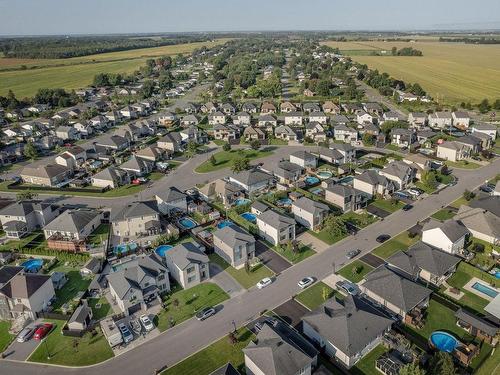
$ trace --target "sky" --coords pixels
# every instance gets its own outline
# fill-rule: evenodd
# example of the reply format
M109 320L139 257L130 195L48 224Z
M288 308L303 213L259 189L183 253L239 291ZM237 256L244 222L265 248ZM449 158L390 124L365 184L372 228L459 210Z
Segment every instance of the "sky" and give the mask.
M0 35L94 34L168 32L213 31L307 30L424 30L465 29L500 29L500 0L494 0L341 0L143 0L0 0Z

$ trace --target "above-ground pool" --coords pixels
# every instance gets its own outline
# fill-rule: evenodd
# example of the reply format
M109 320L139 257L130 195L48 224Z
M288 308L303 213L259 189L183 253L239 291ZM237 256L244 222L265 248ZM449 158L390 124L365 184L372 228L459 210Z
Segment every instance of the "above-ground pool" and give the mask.
M451 353L459 346L459 341L452 335L442 331L435 331L430 335L430 340L433 346L437 349L444 352Z
M179 224L186 229L190 229L195 228L198 224L193 220L187 217L185 217L179 220Z
M323 194L324 191L323 190L321 187L316 187L318 188L311 189L310 191L312 194L319 195Z
M173 247L170 245L162 245L158 247L157 247L155 251L160 257L164 257L166 252Z
M124 253L133 252L137 249L138 246L137 243L131 242L132 243L124 244L120 244L115 247L114 250L115 255L126 254Z
M235 200L235 205L238 206L239 206L251 203L251 200L246 198L239 198Z
M329 171L323 170L325 171L320 171L315 175L321 179L327 179L332 177L333 175L333 173Z
M23 266L25 271L30 273L34 273L38 272L41 268L43 264L43 260L41 259L30 259L21 264Z
M500 279L500 269L498 268L494 268L496 269L493 269L490 273L496 277L498 279Z
M311 176L307 176L305 179L306 184L311 185L313 185L319 183L320 181L318 177Z
M479 282L475 282L471 287L479 292L484 294L489 297L494 298L498 295L498 291L493 288Z
M339 180L338 183L349 184L353 182L353 178L355 177L351 176L348 176L346 177L345 177Z
M226 220L222 221L217 224L217 228L220 229L225 228L223 227L229 226L235 224L230 220Z
M240 215L240 216L244 218L246 220L253 223L254 222L256 222L256 215L252 213L248 212L246 212Z
M292 204L292 200L289 198L284 198L280 199L276 202L278 206L282 206L287 207L291 205Z

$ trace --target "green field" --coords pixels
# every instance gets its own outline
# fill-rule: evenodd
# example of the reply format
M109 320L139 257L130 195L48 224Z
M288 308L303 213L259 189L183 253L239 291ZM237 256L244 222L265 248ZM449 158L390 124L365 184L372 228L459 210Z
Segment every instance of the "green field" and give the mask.
M417 82L435 98L444 103L455 103L463 101L469 101L476 103L484 98L495 99L500 98L500 45L480 45L456 43L442 43L430 40L409 43L403 42L378 42L373 41L353 42L326 42L325 44L345 51L356 61L383 72L387 72L395 78L402 79L411 83ZM405 47L412 47L423 52L423 57L414 57L370 56L365 51L390 51L393 46L399 49ZM353 51L361 51L364 53L353 53Z
M252 149L246 150L238 149L240 150L222 151L218 152L213 155L217 163L213 164L208 160L199 165L195 170L198 173L207 173L226 168L231 167L234 161L235 160L242 157L249 160L253 160L271 155L274 152L265 149L261 150L254 150Z
M34 95L39 88L55 88L76 89L84 87L92 83L94 76L99 73L131 73L144 64L147 59L156 56L186 54L204 45L209 47L226 42L228 39L221 39L214 42L200 43L193 43L116 52L65 59L50 59L46 60L40 59L33 60L27 59L12 59L0 58L0 70L20 68L21 64L27 66L29 70L0 71L0 95L4 95L11 89L18 98Z

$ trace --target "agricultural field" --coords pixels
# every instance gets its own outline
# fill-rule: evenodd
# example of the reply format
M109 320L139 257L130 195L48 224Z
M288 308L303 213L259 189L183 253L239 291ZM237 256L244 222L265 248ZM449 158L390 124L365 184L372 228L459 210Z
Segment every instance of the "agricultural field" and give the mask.
M438 101L445 104L454 104L464 101L478 102L485 98L492 100L500 98L500 45L480 45L456 43L443 43L430 40L413 42L386 42L376 41L324 42L331 47L337 47L346 54L351 55L354 60L389 74L395 78L402 79L410 83L418 82ZM423 57L415 57L369 56L372 51L385 51L389 54L393 45L399 49L406 47L412 47L423 52Z
M213 42L204 42L174 45L115 52L65 59L16 59L0 58L0 95L5 95L10 89L20 98L34 95L39 88L54 88L77 89L90 84L97 73L130 73L144 65L146 60L153 57L169 55L186 54L203 46L212 47L216 45L225 43L228 39L220 39ZM20 69L22 65L27 66L25 70Z

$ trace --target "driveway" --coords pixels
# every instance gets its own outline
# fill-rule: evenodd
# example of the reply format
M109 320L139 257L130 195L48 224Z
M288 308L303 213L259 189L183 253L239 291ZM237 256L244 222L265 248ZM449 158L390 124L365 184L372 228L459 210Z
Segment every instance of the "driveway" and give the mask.
M8 348L3 353L7 356L4 358L11 360L26 361L29 357L35 350L42 341L37 341L32 338L28 342L20 343L14 340Z
M391 213L373 205L369 205L365 208L367 212L376 216L380 218L385 218L392 214Z
M298 328L300 325L302 317L309 311L307 308L298 302L292 299L291 299L272 310L284 321L295 328Z
M268 248L266 244L260 241L256 241L256 253L257 257L261 260L263 264L273 271L274 273L279 274L293 265L284 258L272 250Z
M368 253L359 258L361 259L360 260L373 267L376 268L381 265L385 263L385 261L377 256L371 253Z
M233 277L223 270L220 266L216 264L211 262L209 265L209 269L211 277L211 281L218 285L221 289L225 291L231 298L236 296L242 294L245 290Z
M306 232L304 232L297 236L297 240L301 242L304 245L311 247L314 251L318 252L322 252L328 248L328 244L327 244L311 234L312 233Z

